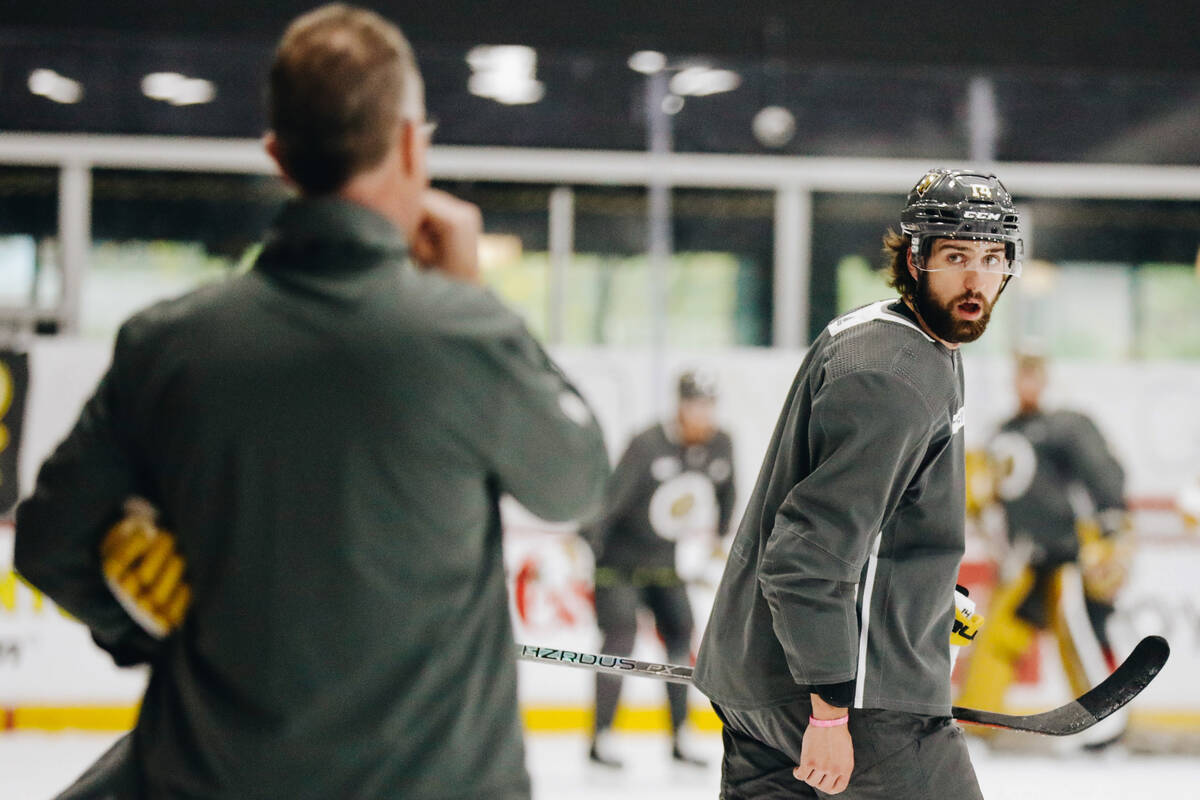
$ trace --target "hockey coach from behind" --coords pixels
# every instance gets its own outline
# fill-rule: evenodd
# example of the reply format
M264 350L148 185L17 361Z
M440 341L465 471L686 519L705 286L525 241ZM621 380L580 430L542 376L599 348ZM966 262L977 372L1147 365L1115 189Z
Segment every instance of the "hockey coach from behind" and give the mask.
M694 679L724 720L723 800L819 797L841 793L855 800L968 800L981 797L961 731L952 721L950 673L956 578L964 549L965 493L963 378L959 345L981 336L1007 279L1020 272L1021 243L1013 200L994 175L934 169L911 190L901 215L901 233L885 237L892 282L902 297L864 307L834 320L812 345L790 390L729 557L698 655Z
M89 626L96 641L123 664L150 663L150 678L135 729L70 790L66 797L229 798L410 798L522 800L530 796L516 696L516 670L502 558L498 499L507 492L544 519L565 520L597 512L609 468L600 430L586 405L510 311L478 284L479 209L430 187L425 167L431 126L426 122L422 82L409 46L397 28L371 12L335 4L301 16L284 33L270 72L268 151L300 195L283 209L250 272L138 313L121 327L110 368L70 434L46 463L17 516L16 567L28 580ZM136 624L101 577L101 543L130 495L149 499L177 540L194 599L180 629L155 640Z

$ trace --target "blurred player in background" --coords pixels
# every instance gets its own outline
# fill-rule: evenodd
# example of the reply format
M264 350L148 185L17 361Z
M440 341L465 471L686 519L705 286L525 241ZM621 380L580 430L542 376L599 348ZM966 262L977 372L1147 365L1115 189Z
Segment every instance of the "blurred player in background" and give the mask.
M625 657L633 651L639 607L650 610L671 662L690 663L694 622L685 583L676 570L676 545L683 537L725 535L732 517L735 492L732 446L729 435L715 426L717 388L713 377L704 371L688 371L679 378L677 414L673 420L650 427L632 438L608 482L602 514L581 531L595 553L595 602L597 622L604 638L601 652ZM595 690L596 710L590 757L593 762L612 767L621 766L608 741L619 698L622 678L597 673ZM703 765L681 747L681 730L687 718L687 686L673 683L667 685L673 740L673 757L678 762Z
M509 492L536 514L555 521L596 513L609 469L601 434L588 408L513 314L478 284L479 209L429 187L426 164L431 126L426 122L422 82L409 45L398 29L372 12L328 5L294 21L279 44L270 74L268 151L301 196L284 207L252 271L137 314L122 326L109 370L74 428L41 470L34 493L18 510L15 552L19 572L83 622L119 664L150 663L152 672L136 725L65 797L348 798L529 798L516 694L516 672L501 549L499 496ZM155 544L131 561L129 543L172 540L145 521L113 524L131 495L148 498L178 542L178 556ZM185 561L194 601L176 634L158 639L136 624L125 607L148 608L149 622L178 623L175 595Z
M1047 384L1047 363L1041 355L1026 353L1016 358L1014 386L1019 411L1002 425L989 446L995 477L995 491L1004 508L1009 551L1001 570L1001 583L988 606L989 623L973 649L958 704L975 708L1001 709L1006 691L1014 678L1018 660L1029 649L1039 628L1053 630L1071 688L1077 696L1106 678L1116 664L1106 628L1116 594L1123 582L1132 556L1124 494L1125 474L1094 422L1079 412L1044 409L1042 400ZM1085 743L1096 744L1118 736L1128 715L1124 710L1082 735Z
M725 724L722 799L813 798L842 793L854 799L981 798L962 732L951 720L951 648L956 620L956 581L965 545L964 406L960 344L980 338L1007 280L1020 271L1021 243L1013 199L994 175L934 169L911 190L901 213L901 235L890 232L884 240L891 280L902 296L860 308L833 321L812 345L789 393L732 548L697 659L695 679Z

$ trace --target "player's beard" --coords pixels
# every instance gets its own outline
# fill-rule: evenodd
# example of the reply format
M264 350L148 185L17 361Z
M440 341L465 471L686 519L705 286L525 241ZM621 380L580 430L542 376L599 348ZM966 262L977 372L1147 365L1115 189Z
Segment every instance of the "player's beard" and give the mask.
M944 303L933 295L930 289L929 282L924 275L919 275L917 282L917 288L914 304L921 317L932 332L940 339L949 343L966 343L975 341L983 334L990 320L992 305L981 293L968 290ZM959 304L967 301L974 301L981 305L982 315L976 320L963 320L955 317L954 310Z

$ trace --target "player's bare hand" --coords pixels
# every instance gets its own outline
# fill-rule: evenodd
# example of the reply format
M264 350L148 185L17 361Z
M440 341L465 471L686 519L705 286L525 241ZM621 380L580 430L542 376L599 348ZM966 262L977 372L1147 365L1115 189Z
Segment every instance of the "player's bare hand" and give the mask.
M420 266L439 270L456 279L472 283L479 283L479 241L482 230L482 216L477 206L440 190L427 189L422 198L422 216L410 245L413 257Z
M811 725L806 731L803 739L800 765L792 772L796 778L827 794L838 794L846 788L853 769L854 762L852 742L847 726L843 725L832 728L819 728Z
M827 794L838 794L847 787L854 765L853 745L848 725L843 724L832 727L822 727L810 724L804 734L801 751L801 762L793 771L794 777ZM823 718L836 718L844 715L846 710L833 708L814 695L814 715Z

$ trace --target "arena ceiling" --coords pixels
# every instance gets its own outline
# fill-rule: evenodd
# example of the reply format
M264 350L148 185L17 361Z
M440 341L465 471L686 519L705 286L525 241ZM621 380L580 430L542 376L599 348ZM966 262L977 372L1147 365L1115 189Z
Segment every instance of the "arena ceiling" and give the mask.
M816 2L809 0L458 0L379 0L364 3L397 20L415 42L429 44L510 43L569 50L636 50L650 48L675 53L786 59L804 63L886 63L927 65L1056 67L1111 71L1200 71L1200 14L1189 0L1106 0L1102 2L1008 1L939 3L861 2ZM0 28L72 34L101 31L122 34L148 33L189 37L232 37L271 41L292 16L316 5L312 0L276 0L246 3L242 0L128 0L100 2L93 0L4 0Z
M979 128L969 122L981 102L993 118L994 156L1001 160L1192 164L1200 158L1200 24L1193 2L1029 2L914 4L793 0L588 0L433 0L378 0L369 4L400 24L413 41L427 82L430 112L440 119L439 143L636 150L646 147L646 80L628 61L639 50L661 51L675 73L694 67L727 85L681 90L673 115L674 150L693 152L895 157L970 157ZM180 2L176 0L0 0L0 131L255 137L265 128L261 90L271 47L288 20L316 4L311 0ZM514 98L490 97L471 86L478 65L472 55L479 45L522 45L536 50L536 68Z

